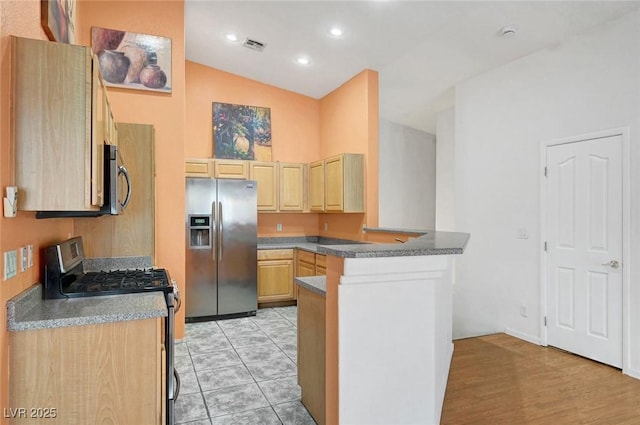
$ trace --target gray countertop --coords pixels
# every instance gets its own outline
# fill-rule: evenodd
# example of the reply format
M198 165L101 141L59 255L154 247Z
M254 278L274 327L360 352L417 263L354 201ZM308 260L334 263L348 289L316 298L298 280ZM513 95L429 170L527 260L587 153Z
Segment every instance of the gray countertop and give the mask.
M432 231L426 233L419 237L411 239L404 243L386 244L366 243L316 237L316 242L309 240L311 238L266 238L259 240L258 249L269 249L298 248L307 250L317 253L346 258L362 258L408 256L445 255L453 255L462 254L470 237L467 233ZM389 232L394 229L384 229ZM339 240L338 244L332 243Z
M35 284L7 302L7 327L9 331L19 331L76 326L163 317L167 316L166 301L162 292L152 292L146 293L74 298L55 300L42 300L42 284Z
M315 293L322 296L326 296L326 276L309 276L305 277L296 277L295 281L298 285Z

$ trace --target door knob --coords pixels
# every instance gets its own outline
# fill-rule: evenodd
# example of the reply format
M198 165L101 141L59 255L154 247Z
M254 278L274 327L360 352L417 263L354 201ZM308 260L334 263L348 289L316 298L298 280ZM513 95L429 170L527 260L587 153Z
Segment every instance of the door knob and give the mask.
M607 263L603 263L602 265L604 266L608 266L614 269L618 269L619 267L619 262L615 260L611 260L611 261Z

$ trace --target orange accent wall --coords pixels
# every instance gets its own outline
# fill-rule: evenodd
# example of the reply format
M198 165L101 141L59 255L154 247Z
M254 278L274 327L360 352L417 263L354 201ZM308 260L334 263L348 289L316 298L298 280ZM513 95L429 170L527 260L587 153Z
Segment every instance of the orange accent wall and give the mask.
M263 237L303 236L318 236L318 223L319 215L314 213L258 213L258 236ZM277 224L283 224L282 231L277 231Z
M21 247L30 244L34 246L34 266L24 272L18 272L16 276L0 283L0 407L8 407L8 334L6 324L6 301L10 299L35 283L41 280L44 266L40 255L41 249L51 244L64 239L70 235L73 229L72 219L36 220L35 213L19 211L16 218L8 218L0 217L0 253L12 250L17 250ZM0 189L3 195L6 187L14 185L14 166L21 166L14 163L14 152L12 147L10 103L11 84L10 35L39 39L47 39L40 25L40 3L36 1L0 1ZM0 270L4 271L4 256L0 255ZM5 424L8 420L1 418L0 423Z
M161 36L170 38L172 43L172 94L107 87L108 95L116 121L151 124L155 127L155 152L156 190L155 221L156 265L167 269L173 279L177 281L180 290L184 295L185 264L184 243L179 241L184 241L184 174L185 132L184 3L180 1L143 0L107 1L83 1L78 4L78 26L76 33L79 44L90 45L91 26L95 26ZM176 316L176 338L184 338L184 309Z
M212 103L217 102L266 107L271 108L272 134L272 160L286 162L310 162L319 158L320 149L319 140L319 102L315 99L193 62L187 61L185 65L186 73L186 140L185 156L190 157L213 157L212 110Z
M378 123L379 113L378 84L378 72L370 70L365 70L360 73L320 100L320 156L324 158L342 153L360 153L365 155L366 191L365 196L366 214L323 214L320 219L321 231L322 236L362 240L362 224L372 227L378 226ZM324 231L324 223L328 223L328 230Z

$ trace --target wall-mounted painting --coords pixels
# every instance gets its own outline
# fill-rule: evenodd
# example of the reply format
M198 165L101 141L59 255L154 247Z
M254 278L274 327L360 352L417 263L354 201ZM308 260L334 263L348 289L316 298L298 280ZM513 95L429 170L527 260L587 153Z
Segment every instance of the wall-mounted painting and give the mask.
M217 158L271 161L271 117L270 108L220 103L213 102L213 123L214 157Z
M144 90L158 91L167 93L171 93L171 39L163 37L111 29L92 27L91 32L91 38L92 50L97 56L103 80L107 86Z
M75 43L75 16L76 0L41 0L41 24L45 32L50 40L65 43Z

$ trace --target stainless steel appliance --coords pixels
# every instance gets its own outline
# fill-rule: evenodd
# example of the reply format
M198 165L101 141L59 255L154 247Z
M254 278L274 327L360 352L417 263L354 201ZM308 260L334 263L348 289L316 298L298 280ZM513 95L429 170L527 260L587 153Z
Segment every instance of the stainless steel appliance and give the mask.
M201 178L186 178L186 318L190 320L232 315L254 315L257 309L257 182L248 180L220 180Z
M177 286L172 285L168 272L164 269L132 269L91 272L85 272L83 267L84 253L81 237L75 237L49 247L45 248L45 273L43 293L43 299L54 299L122 294L155 291L163 291L167 307L167 315L164 326L165 369L166 417L166 424L171 425L175 423L174 405L179 394L180 380L178 373L174 366L174 341L175 313L179 311L181 304L180 296Z
M85 211L40 211L36 213L36 218L83 217L95 217L105 215L115 215L122 214L129 203L131 196L131 182L129 174L123 162L118 150L117 146L109 145L104 145L104 201L103 205L99 210ZM123 191L124 186L120 184L121 178L126 184L126 192Z

